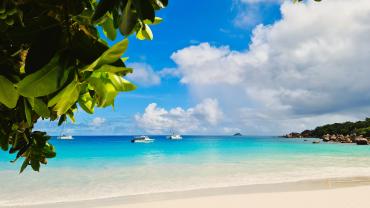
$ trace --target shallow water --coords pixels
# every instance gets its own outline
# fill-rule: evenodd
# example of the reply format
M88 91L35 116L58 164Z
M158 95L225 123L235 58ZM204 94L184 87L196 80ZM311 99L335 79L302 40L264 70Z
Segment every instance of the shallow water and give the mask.
M0 205L14 205L90 199L148 193L216 187L284 182L337 177L370 176L370 146L359 146L348 144L312 144L313 138L308 141L270 137L185 136L182 141L171 141L162 136L153 136L157 141L149 144L137 144L130 143L131 136L106 136L90 137L77 137L71 141L53 139L52 143L56 146L58 154L57 158L50 160L49 164L38 173L28 170L22 175L17 174L21 161L16 165L8 163L14 157L0 152Z

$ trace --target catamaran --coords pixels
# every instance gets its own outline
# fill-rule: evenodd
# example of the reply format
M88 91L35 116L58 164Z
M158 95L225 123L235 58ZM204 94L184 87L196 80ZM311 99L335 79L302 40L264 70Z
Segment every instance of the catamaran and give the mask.
M182 138L183 137L179 134L175 134L173 131L172 134L167 137L168 139L175 140L181 140Z
M63 133L65 129L65 125L64 123L61 133L60 131L60 136L57 137L57 139L64 140L73 140L73 139L72 135L68 135Z
M147 136L138 136L140 137L136 137L130 141L133 143L149 143L154 142L154 139L152 139Z
M57 137L59 138L57 139L64 140L73 140L73 139L72 135L61 135Z

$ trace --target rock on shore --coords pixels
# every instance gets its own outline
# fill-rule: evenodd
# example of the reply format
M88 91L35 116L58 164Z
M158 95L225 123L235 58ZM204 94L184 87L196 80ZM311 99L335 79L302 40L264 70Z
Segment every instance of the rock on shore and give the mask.
M354 134L350 135L335 134L329 135L331 134L326 134L321 137L321 139L325 142L344 143L355 143L358 145L368 145L370 139L368 138L363 137L363 135L360 135L358 136ZM302 131L302 133L297 133L293 132L282 137L289 138L306 138L311 136L304 135Z

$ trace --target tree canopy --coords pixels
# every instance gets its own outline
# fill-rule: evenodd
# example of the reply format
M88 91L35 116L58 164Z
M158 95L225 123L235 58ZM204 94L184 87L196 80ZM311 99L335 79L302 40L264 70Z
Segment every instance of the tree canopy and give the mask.
M335 135L340 134L345 135L349 135L353 134L362 135L366 137L370 137L370 118L366 118L364 121L350 122L338 123L330 124L318 127L313 130L309 132L311 137L317 137L319 138L326 134Z
M41 164L46 164L48 159L56 156L55 148L48 142L50 138L45 132L33 131L34 124L41 119L49 119L61 125L68 119L74 121L74 114L78 108L92 114L95 107L103 107L114 106L114 100L118 93L134 90L135 86L123 77L134 71L130 68L126 67L124 63L126 59L122 57L128 45L127 36L135 33L137 38L141 40L153 40L153 35L149 25L154 25L160 23L162 19L155 16L156 11L167 6L169 0L17 0L0 0L0 7L0 145L1 149L15 155L13 162L24 157L20 172L30 165L34 171L39 171ZM118 30L125 38L110 48L99 34L97 27L101 27L107 39L116 40Z

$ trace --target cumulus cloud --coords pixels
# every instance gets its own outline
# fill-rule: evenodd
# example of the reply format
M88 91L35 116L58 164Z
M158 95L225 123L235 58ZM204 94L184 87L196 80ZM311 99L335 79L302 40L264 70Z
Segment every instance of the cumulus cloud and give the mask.
M106 119L101 117L97 117L93 119L89 124L90 126L99 127L103 125L106 121Z
M196 46L191 46L175 52L171 57L177 65L176 71L180 74L181 82L187 84L194 94L199 98L212 96L218 99L222 106L228 106L230 115L243 121L248 128L253 128L253 122L258 120L271 123L271 128L284 128L288 125L306 127L313 126L324 118L328 121L338 121L354 119L369 113L370 101L370 83L368 79L370 75L370 35L370 2L366 0L359 0L355 2L344 0L324 1L320 3L293 4L288 2L283 3L281 7L282 19L270 26L259 25L254 29L251 43L245 51L235 51L226 46L215 47L208 43L202 43ZM238 102L229 98L231 94ZM360 113L359 109L366 110Z
M219 107L217 100L208 98L202 101L202 102L191 108L185 109L178 107L167 110L158 106L156 103L152 103L147 106L143 114L137 114L135 117L136 122L140 128L149 133L159 134L163 133L167 133L172 130L182 133L194 133L205 132L211 127L216 125L223 120L223 114Z
M160 78L160 77L153 69L150 65L143 63L131 63L128 65L134 69L134 73L128 75L127 78L136 84L146 87L150 86L159 85L161 81Z

